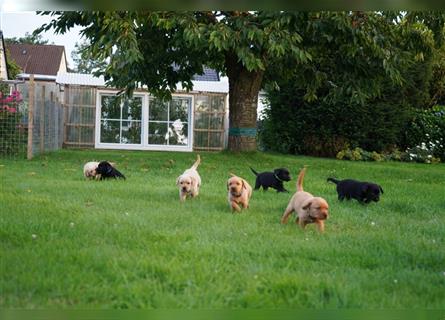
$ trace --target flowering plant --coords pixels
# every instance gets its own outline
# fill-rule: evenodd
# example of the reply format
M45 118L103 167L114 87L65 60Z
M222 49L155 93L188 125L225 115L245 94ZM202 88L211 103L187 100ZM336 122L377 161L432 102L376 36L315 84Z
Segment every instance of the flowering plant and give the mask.
M0 91L0 155L14 155L19 153L23 148L24 143L26 143L23 124L21 126L22 115L19 108L20 104L23 100L20 92L15 90L8 94L3 93L9 88L6 86L6 90Z

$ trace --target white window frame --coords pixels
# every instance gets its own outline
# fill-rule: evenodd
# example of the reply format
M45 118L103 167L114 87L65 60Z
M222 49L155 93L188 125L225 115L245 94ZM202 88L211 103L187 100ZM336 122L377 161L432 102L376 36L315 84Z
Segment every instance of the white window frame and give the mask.
M174 151L193 152L193 143L194 139L193 135L194 117L194 96L190 94L181 94L183 93L172 94L172 97L176 97L189 98L191 103L188 118L188 145L162 145L148 144L149 101L149 98L155 98L148 93L138 92L134 92L133 96L142 97L141 128L141 144L104 143L100 142L101 136L101 95L115 95L119 92L116 90L97 90L96 97L95 146L96 149L107 149L130 150L141 150L164 151Z

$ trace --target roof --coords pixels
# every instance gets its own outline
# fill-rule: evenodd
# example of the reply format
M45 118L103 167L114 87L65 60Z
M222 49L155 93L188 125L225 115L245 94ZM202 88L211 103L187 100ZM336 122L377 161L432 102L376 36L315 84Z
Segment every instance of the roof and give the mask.
M194 75L193 79L197 81L220 81L220 78L216 70L206 67L204 67L203 70L204 70L204 74L202 75Z
M105 81L103 77L102 76L98 77L96 77L90 74L72 73L58 73L56 79L56 83L62 84L73 85L96 86L105 86Z
M106 87L105 82L103 77L95 77L90 74L68 73L57 73L56 83L70 85L80 85L100 87ZM209 81L193 80L193 91L204 92L227 93L229 92L229 88L227 78L221 79L220 80L218 75L218 81L213 80ZM182 86L178 83L177 88L178 91L182 91Z
M64 52L65 51L64 46L54 45L17 44L7 44L6 47L9 50L10 56L20 67L24 73L28 74L51 75L56 76L61 64L62 59L65 59Z

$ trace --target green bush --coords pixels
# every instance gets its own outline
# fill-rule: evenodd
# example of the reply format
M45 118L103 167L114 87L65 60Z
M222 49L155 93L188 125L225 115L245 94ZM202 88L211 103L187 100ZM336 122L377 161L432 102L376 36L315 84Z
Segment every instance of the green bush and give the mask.
M426 110L421 110L417 111L412 121L408 124L404 133L403 141L403 145L406 149L407 153L416 154L422 159L424 154L441 159L441 161L445 161L445 106L434 106L433 108Z
M280 85L280 91L269 92L268 97L271 107L266 109L259 133L260 142L264 149L287 153L329 157L335 157L340 151L350 147L356 147L379 152L392 150L399 144L404 128L412 115L411 108L407 107L403 102L389 97L379 100L375 99L366 104L353 103L349 100L322 100L311 102L304 101L302 91L290 85Z
M20 112L19 104L22 100L19 91L13 91L11 95L4 93L6 88L1 88L0 93L0 156L16 156L22 154L26 148L27 138L26 129L22 124L22 112Z
M357 148L351 150L349 148L342 150L337 153L336 158L340 160L363 161L374 161L378 162L385 161L402 161L409 162L432 163L439 163L441 158L434 157L430 148L423 144L406 150L406 152L402 152L397 149L393 150L392 152L380 153L374 151L370 152L357 147Z

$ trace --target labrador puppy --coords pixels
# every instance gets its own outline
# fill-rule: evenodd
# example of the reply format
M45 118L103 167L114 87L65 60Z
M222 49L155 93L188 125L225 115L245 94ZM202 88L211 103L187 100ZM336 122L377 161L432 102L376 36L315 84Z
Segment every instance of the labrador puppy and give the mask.
M83 171L85 178L90 179L100 179L100 176L98 176L96 170L99 164L99 162L95 161L90 161L92 162L87 162L84 166Z
M196 197L199 193L199 189L201 185L201 179L198 173L197 169L199 165L201 160L199 155L197 155L197 159L191 168L184 171L176 180L176 184L179 189L179 195L180 201L185 201L188 196L192 198Z
M320 232L324 232L324 221L329 217L329 207L327 201L320 197L315 197L311 194L303 190L303 181L306 169L304 167L299 174L297 182L297 192L293 195L281 219L281 224L286 224L292 212L296 212L297 217L295 222L301 226L304 230L307 224L314 223L316 224Z
M249 201L252 195L252 188L247 181L231 173L231 178L228 179L227 183L228 197L228 201L233 213L233 211L241 212L241 207L245 208L249 208Z
M119 178L126 179L124 175L116 169L107 161L101 161L98 165L96 169L96 174L100 175L100 180L102 180L110 178L115 178L115 179Z
M362 182L350 179L339 180L332 178L328 178L327 181L330 181L336 184L336 189L338 194L338 198L341 202L345 197L348 201L352 198L357 200L363 204L367 204L371 202L371 201L378 202L380 198L380 193L383 194L383 190L381 186L377 184L369 182Z
M290 174L288 168L278 168L271 172L265 172L259 173L255 171L251 166L250 169L256 176L255 190L258 190L261 186L266 191L269 187L277 190L277 192L290 192L284 188L283 183L285 181L287 182L291 180Z

